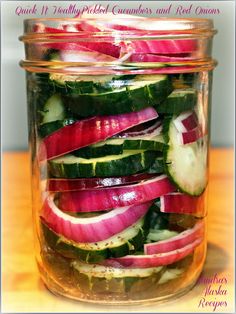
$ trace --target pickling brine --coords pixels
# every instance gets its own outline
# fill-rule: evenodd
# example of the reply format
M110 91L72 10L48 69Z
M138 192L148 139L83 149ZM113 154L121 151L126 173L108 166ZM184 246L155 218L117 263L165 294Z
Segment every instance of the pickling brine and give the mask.
M211 20L197 19L155 19L136 17L87 19L83 17L72 19L34 19L25 21L25 34L20 38L25 42L26 60L21 62L27 73L27 84L29 133L32 167L33 212L37 262L42 279L48 288L54 293L75 299L93 302L125 304L139 303L169 299L187 292L196 282L202 270L206 254L206 231L208 168L208 152L210 137L210 118L212 71L216 63L211 57L212 38L215 32Z

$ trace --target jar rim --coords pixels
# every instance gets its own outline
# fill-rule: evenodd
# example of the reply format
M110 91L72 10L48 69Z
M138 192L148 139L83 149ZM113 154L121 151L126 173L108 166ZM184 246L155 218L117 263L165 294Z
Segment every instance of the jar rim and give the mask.
M153 32L180 32L185 31L190 33L201 32L215 32L214 28L214 24L212 19L199 18L175 18L159 17L159 18L135 16L124 17L118 16L79 18L33 18L24 20L24 35L32 33L35 33L33 28L38 24L49 26L51 24L55 24L57 28L62 29L66 22L71 25L82 22L96 22L102 29L98 31L91 30L87 31L89 33L98 34L102 32L109 33L115 33L127 35L131 32L147 32L150 34ZM130 29L118 29L110 28L106 25L117 24L129 27L129 23L130 21L139 23L137 26L133 24ZM43 27L42 30L38 29L37 33L43 33ZM77 33L74 29L73 32Z
M82 43L83 48L84 42L92 45L105 43L112 44L116 47L120 45L122 48L117 59L96 60L96 64L90 64L90 61L81 61L82 65L75 60L66 66L75 68L88 67L92 66L101 67L110 67L125 65L125 68L129 66L126 61L135 51L139 52L139 48L133 50L133 45L146 44L144 41L152 42L155 45L161 45L168 43L180 46L179 51L190 54L190 59L184 59L183 55L179 60L175 59L174 52L172 51L173 56L165 58L160 61L153 60L147 63L169 64L173 63L177 65L181 65L189 60L191 66L194 61L194 68L213 68L215 64L208 55L211 47L211 39L216 32L213 26L213 20L209 19L187 18L148 18L136 16L132 16L128 18L123 16L123 18L111 19L111 17L67 18L40 18L26 19L24 22L24 35L18 38L25 43L28 50L28 60L20 64L26 68L44 67L49 65L49 61L41 60L39 56L33 60L29 60L34 48L42 51L46 47L57 48L70 46L69 51L73 50ZM139 65L144 62L143 69L147 66L146 62L138 61ZM63 58L62 67L64 67L66 62ZM40 60L47 63L38 65ZM58 59L56 68L60 67ZM149 53L152 58L153 49ZM163 54L163 49L161 49L159 54ZM88 47L85 51L90 51ZM201 65L196 63L200 61ZM31 64L32 61L37 63ZM211 64L209 65L209 59Z
M213 20L211 19L193 18L167 18L163 17L157 18L147 18L138 16L124 17L116 17L118 18L104 17L74 18L33 18L24 20L24 34L18 38L24 42L44 41L44 39L56 41L66 40L69 38L78 41L97 39L95 40L108 40L112 37L113 39L126 40L147 39L163 39L201 37L211 37L215 35L217 31L214 29ZM72 26L82 22L91 23L92 28L80 30L81 29ZM109 27L110 24L124 26L124 29L120 29ZM99 25L100 29L93 28L93 23ZM61 31L57 32L50 31L51 28L55 28ZM69 30L65 29L65 25L74 28ZM136 21L138 24L138 29L135 25ZM128 22L132 21L131 26Z

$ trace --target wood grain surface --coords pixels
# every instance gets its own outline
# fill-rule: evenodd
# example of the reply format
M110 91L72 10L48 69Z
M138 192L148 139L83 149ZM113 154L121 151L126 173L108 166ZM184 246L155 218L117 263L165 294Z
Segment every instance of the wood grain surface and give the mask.
M234 193L234 153L232 149L211 149L210 158L210 175L208 221L208 254L200 282L188 293L178 299L162 304L153 304L142 306L121 307L117 306L104 307L104 306L72 301L64 298L55 296L45 288L39 277L34 258L34 247L32 229L29 155L25 152L15 152L3 153L2 172L2 312L8 313L13 312L37 312L44 313L75 312L80 313L88 312L93 313L124 312L198 312L211 313L216 305L215 312L234 313ZM215 275L216 280L224 278L224 283L216 283L210 287L204 282L205 278L213 278ZM204 295L208 286L207 295Z

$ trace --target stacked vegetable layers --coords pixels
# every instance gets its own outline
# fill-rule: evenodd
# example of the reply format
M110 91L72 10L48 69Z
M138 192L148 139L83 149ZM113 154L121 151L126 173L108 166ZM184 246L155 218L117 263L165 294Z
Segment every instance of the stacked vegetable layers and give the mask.
M202 219L195 218L204 216L204 193L207 183L207 142L206 117L202 114L198 100L198 92L195 87L199 74L168 74L82 75L55 73L55 70L47 74L35 74L40 92L37 101L38 126L37 131L38 137L37 158L42 168L47 164L46 194L40 215L41 227L45 243L54 252L68 261L68 267L73 270L79 290L103 293L128 292L136 286L139 292L145 290L145 279L150 286L159 285L182 276L186 260L193 264L195 249L200 247L204 238L204 225ZM76 53L70 44L51 44L45 55L48 61L81 61L82 56L96 57L98 61L105 56L116 58L108 54L116 51L107 43L107 52L98 50L103 46L85 46L86 54L76 46ZM172 51L166 42L161 46L169 49L168 53L159 52L154 53L145 42L140 46L135 47L136 52L129 55L130 61L149 61L153 58L176 58L186 58L186 51L179 57L174 49L180 50L187 46L180 40L176 46L172 44ZM150 55L138 50L144 47L149 50Z

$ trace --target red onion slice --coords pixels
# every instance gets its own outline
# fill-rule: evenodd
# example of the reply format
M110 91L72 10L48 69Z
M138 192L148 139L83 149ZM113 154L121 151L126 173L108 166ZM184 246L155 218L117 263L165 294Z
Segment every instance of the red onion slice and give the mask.
M196 50L197 49L196 40L190 39L179 39L173 40L166 39L162 40L142 40L132 41L131 45L135 54L139 53L144 54L173 54L186 53L190 53Z
M173 120L173 122L177 130L182 133L190 131L194 129L198 126L198 119L196 113L192 111L187 111L182 113L179 116Z
M117 18L111 13L106 14L106 18L110 17L111 21L103 20L103 15L101 20L98 19L99 15L96 15L97 20L87 19L95 16L94 15L83 13L78 16L83 19L75 23L61 25L63 30L54 28L46 27L40 23L35 25L35 32L41 32L59 33L63 32L72 33L79 32L81 37L81 33L92 32L98 32L108 31L112 32L121 31L147 31L147 35L149 30L156 30L156 34L171 35L172 30L159 30L160 24L155 21L150 21L148 18L122 14ZM192 39L163 39L159 40L136 40L126 45L125 53L130 52L130 47L134 53L134 62L137 57L135 55L138 54L157 54L170 55L191 53L197 50L197 41ZM83 42L85 46L95 51L110 55L116 58L121 57L120 53L120 45L115 45L109 42L110 38L107 42L99 43L95 43ZM58 49L68 50L67 43L49 43L49 46ZM144 62L165 62L174 61L173 59L168 61L170 57L166 56L160 61L141 61ZM136 62L141 62L137 59Z
M115 45L110 43L104 42L96 42L90 43L82 42L76 43L59 43L60 47L63 51L62 50L61 55L68 54L68 51L72 51L70 53L75 55L75 57L71 60L61 60L70 62L71 61L76 62L80 62L79 57L75 58L79 53L80 52L88 52L93 53L96 57L97 55L97 60L94 56L94 61L108 61L106 62L118 60L116 59L120 57L120 55L121 47Z
M69 239L78 242L96 242L104 240L122 231L133 224L139 219L143 217L147 212L151 204L150 202L144 204L140 204L136 206L130 206L121 208L117 208L107 213L89 218L80 218L74 217L62 212L56 205L54 201L54 194L47 196L42 209L42 216L51 229Z
M64 29L55 28L51 27L48 27L41 23L38 23L34 25L33 30L36 33L63 33L65 32Z
M149 201L176 190L175 186L171 184L171 183L166 175L160 175L160 176L133 185L101 189L97 190L87 190L67 192L61 194L59 200L59 207L63 210L69 212L91 212L108 210L113 208L133 205Z
M135 125L137 125L156 118L158 115L154 108L149 107L138 112L108 116L96 116L89 119L85 119L63 127L44 138L39 145L38 156L39 161L42 161L46 159L51 159L81 148L107 139Z
M60 36L61 39L69 39L70 37L71 42L50 42L42 45L52 48L64 51L65 54L67 50L68 51L73 51L78 58L73 57L73 60L65 60L62 58L63 61L71 62L69 61L80 62L88 62L105 61L110 62L115 60L120 57L121 47L112 43L108 42L86 42L82 41L78 42L75 41L74 33L79 32L83 29L85 25L89 25L86 22L82 22L78 24L66 24L62 25L62 29L57 28L47 27L39 23L35 25L34 30L37 33L48 33L52 34L57 33L71 33L71 36ZM78 51L84 51L96 54L95 55L92 61L84 59L80 60L79 56ZM96 27L90 27L90 31L97 31ZM113 57L113 59L106 59L103 55Z
M135 183L152 178L156 176L156 174L140 173L134 175L118 177L95 178L70 179L48 179L46 185L46 191L56 192L77 191L77 190L96 189L103 187L108 187L128 184Z
M157 254L151 255L128 255L123 257L117 258L111 258L107 259L100 264L106 266L130 268L142 268L155 267L160 266L169 265L178 261L182 259L193 252L195 248L201 244L204 238L199 238L191 243L179 249L172 251L164 253Z
M195 142L199 139L203 137L204 135L202 131L202 129L200 125L195 128L189 131L181 133L178 133L178 140L181 145L189 144Z
M160 135L160 134L162 130L162 125L161 121L156 121L154 124L148 127L144 127L143 129L141 125L140 128L142 128L138 131L133 131L133 129L137 127L135 127L124 132L122 132L115 136L117 138L124 138L137 137L135 138L146 136L150 136L150 138L155 136Z
M204 202L205 196L204 194L200 196L190 196L186 194L180 193L173 193L165 195L164 195L160 197L160 211L164 213L168 213L189 214L195 214L199 212L203 212L204 208Z
M112 43L106 42L81 42L80 45L97 52L107 55L109 55L115 58L119 58L120 56L121 47Z
M201 220L201 222L197 222L193 228L186 230L175 236L170 238L170 239L160 241L153 243L149 243L144 245L144 253L148 255L163 253L165 253L183 248L185 246L190 244L199 238L202 238L204 233L204 224Z

